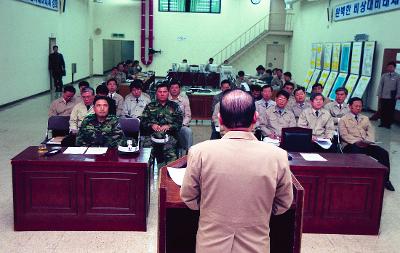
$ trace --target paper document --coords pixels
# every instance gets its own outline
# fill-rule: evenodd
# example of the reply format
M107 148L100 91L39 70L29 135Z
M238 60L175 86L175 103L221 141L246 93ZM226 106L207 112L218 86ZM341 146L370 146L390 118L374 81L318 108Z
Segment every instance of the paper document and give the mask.
M175 183L180 186L182 185L184 176L186 169L187 168L179 168L167 167L168 172L170 176Z
M316 143L321 147L325 149L329 149L331 147L332 143L330 139L321 138L317 138Z
M264 142L273 144L277 146L281 145L280 144L280 143L279 139L274 139L269 137L265 137L263 140Z
M105 154L107 152L108 148L106 147L89 147L86 152L85 154Z
M87 149L87 147L69 147L62 153L65 154L84 154Z
M300 154L303 158L304 160L309 161L328 161L320 155L315 153L300 153Z
M62 140L66 137L64 136L59 136L52 138L45 144L48 144L61 145Z

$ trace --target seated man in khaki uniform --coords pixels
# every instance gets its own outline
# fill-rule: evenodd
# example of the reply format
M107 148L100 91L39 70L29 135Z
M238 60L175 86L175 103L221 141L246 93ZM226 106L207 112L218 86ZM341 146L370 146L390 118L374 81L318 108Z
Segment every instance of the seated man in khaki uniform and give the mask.
M331 102L330 102L323 107L327 110L328 110L333 118L336 127L341 117L348 113L350 111L348 106L349 105L345 103L348 93L347 89L343 87L341 87L335 90L336 96L335 101Z
M126 96L123 105L123 111L122 116L130 118L141 118L143 112L146 105L150 103L151 102L150 98L145 95L142 91L143 83L140 79L136 79L129 85L131 93Z
M304 87L299 87L294 90L294 96L295 100L294 103L290 103L288 106L292 111L297 121L299 117L303 110L311 107L310 101L306 98L306 92Z
M296 121L293 112L292 112L286 108L290 94L284 90L280 90L277 94L275 99L276 105L271 107L267 109L266 114L262 118L260 115L260 124L259 126L261 130L263 135L273 139L279 139L281 136L282 128L291 127L296 127Z
M343 116L339 122L339 131L344 147L343 151L347 153L363 153L373 157L389 169L385 182L385 188L391 191L395 190L389 179L390 169L390 161L388 152L379 146L374 144L375 138L374 129L370 122L368 117L360 114L363 104L361 98L354 97L349 100L350 112Z
M74 107L78 102L74 96L76 92L75 88L71 85L65 85L63 89L63 93L61 97L53 101L50 106L49 111L48 113L49 117L54 116L70 116L71 112Z
M287 152L277 147L257 140L251 132L257 119L257 114L253 100L249 93L236 89L224 93L220 105L219 122L228 130L222 139L205 141L191 147L187 161L187 167L180 193L182 199L189 208L200 211L199 223L196 240L196 253L235 252L241 253L252 252L269 252L269 221L272 214L281 214L290 208L293 198L291 175L287 156Z
M70 128L70 132L73 134L77 134L82 122L87 115L95 113L94 112L93 107L93 103L95 96L93 88L89 87L85 87L81 92L81 95L82 101L74 106L74 107L71 114L69 122Z
M298 126L300 127L312 129L312 140L314 143L314 147L315 151L324 152L335 152L335 145L331 145L329 149L324 149L317 144L316 143L317 139L319 138L332 140L334 133L335 129L334 124L332 117L328 111L323 108L324 102L324 98L322 94L318 93L312 93L310 100L311 100L311 107L304 110L300 115L298 122Z

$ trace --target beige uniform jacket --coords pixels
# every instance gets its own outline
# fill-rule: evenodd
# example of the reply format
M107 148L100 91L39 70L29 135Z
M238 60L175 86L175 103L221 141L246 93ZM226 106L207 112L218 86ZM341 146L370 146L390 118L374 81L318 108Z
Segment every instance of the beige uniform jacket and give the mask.
M324 106L324 110L325 109L330 112L330 113L333 118L334 124L337 125L341 117L342 117L350 111L349 107L347 103L343 103L340 105L336 102L338 101L332 101L334 102L330 102Z
M358 120L355 119L355 114L349 113L343 116L339 122L339 134L341 138L343 146L346 146L348 144L353 144L359 141L375 142L375 138L374 129L370 122L368 117L364 116L365 115L358 114Z
M62 96L52 102L50 106L49 111L48 113L49 117L54 116L70 116L72 111L74 107L79 101L74 97L67 103Z
M279 108L276 106L272 106L266 110L266 115L261 118L260 119L260 124L259 126L264 135L268 136L269 135L273 134L279 136L281 136L282 128L291 127L295 127L296 125L296 120L294 115L291 111L286 109L286 108L282 110L282 113L279 112Z
M178 99L173 99L171 95L169 95L169 100L170 100L177 103L180 107L183 113L183 126L188 126L190 125L191 117L191 112L189 98L185 95L181 94L176 98Z
M223 136L225 134L225 130L223 126L220 126L218 116L219 111L220 113L220 104L219 102L214 106L214 110L212 116L212 122L213 122L215 127L219 127L220 128L220 132L219 130L221 136Z
M206 141L191 147L189 151L187 167L180 193L182 199L190 209L200 210L200 216L196 244L196 253L222 253L269 252L269 222L271 214L282 214L289 208L293 200L293 195L291 175L287 156L287 152L271 144L258 141L252 133L239 131L229 131L222 139Z
M255 127L259 128L261 123L261 119L266 117L266 113L267 109L276 105L276 102L272 100L269 100L268 102L263 99L261 99L255 102L256 110L258 112L259 116L255 125Z
M120 94L116 93L109 93L108 96L109 97L115 100L116 106L116 116L121 116L123 112L123 109L124 99Z
M126 117L132 117L137 118L141 116L147 104L151 102L150 98L148 97L143 93L137 98L132 95L133 94L128 94L125 98L123 105L123 111L122 115Z
M302 104L298 103L295 102L289 105L291 107L289 107L295 116L295 117L297 121L299 117L303 110L308 109L306 108L311 108L311 105L309 100L308 99L301 103Z
M80 127L82 122L86 116L90 114L94 114L93 105L90 106L89 111L86 106L82 101L74 106L73 110L72 110L69 122L69 127L71 132L76 133L77 133Z
M388 99L393 99L397 97L400 97L400 76L398 73L394 72L392 73L384 73L381 77L380 82L378 88L378 96L379 98Z
M298 126L300 127L312 129L312 133L314 137L321 138L327 138L332 139L334 134L335 128L334 123L332 117L328 111L322 108L319 111L318 118L312 108L307 108L301 113L298 122Z

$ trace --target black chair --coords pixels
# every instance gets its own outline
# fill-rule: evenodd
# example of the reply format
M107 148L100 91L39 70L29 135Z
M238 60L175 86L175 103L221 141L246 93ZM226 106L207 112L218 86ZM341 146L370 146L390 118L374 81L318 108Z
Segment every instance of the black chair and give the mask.
M41 143L46 143L50 138L49 132L50 133L51 131L51 138L53 138L59 136L64 136L68 135L69 131L69 121L70 117L68 116L51 116L48 120L48 124L46 132L45 140Z
M119 121L120 125L125 137L130 138L134 138L139 140L140 136L140 120L137 118L120 118Z
M312 141L312 129L297 127L292 127L288 128L283 128L282 130L281 139L281 143L280 147L290 152L312 152L313 148Z

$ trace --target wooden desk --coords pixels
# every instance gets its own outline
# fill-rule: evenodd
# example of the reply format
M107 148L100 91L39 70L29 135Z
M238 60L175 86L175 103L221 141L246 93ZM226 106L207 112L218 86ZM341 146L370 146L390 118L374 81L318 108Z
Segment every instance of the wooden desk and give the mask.
M216 88L218 88L220 84L220 73L216 73L212 72L210 73L196 72L176 72L170 71L167 75L168 78L171 78L179 80L183 86L210 86Z
M167 173L167 168L163 167L160 172L159 185L159 218L158 241L158 253L186 253L195 252L195 244L198 225L199 212L191 210L182 202L179 192L181 188L174 183ZM276 253L289 252L300 253L301 246L302 224L303 200L303 189L294 176L292 176L294 189L294 201L291 207L286 213L276 216L272 215L270 222L270 247L271 253ZM174 167L186 167L186 156L168 165Z
M291 170L305 190L304 213L304 221L303 232L308 233L362 234L367 235L377 235L379 231L384 189L384 176L388 169L372 158L362 154L346 154L326 153L320 154L329 161L325 162L313 162L305 161L298 153L291 153L293 160L289 162Z
M12 159L13 196L14 208L14 227L15 231L32 230L123 230L146 231L146 220L149 203L149 173L147 165L151 149L143 149L137 156L122 156L114 149L109 149L105 155L65 155L61 153L51 157L40 156L36 146L29 147Z

